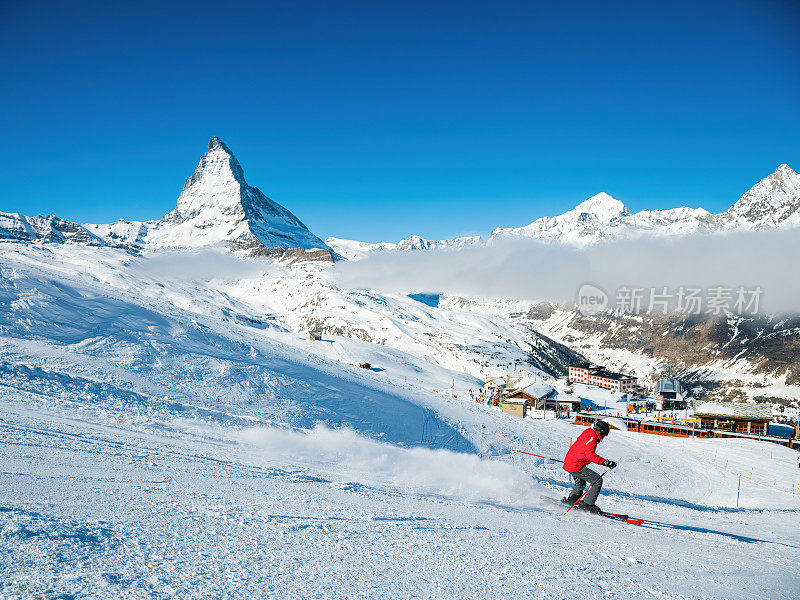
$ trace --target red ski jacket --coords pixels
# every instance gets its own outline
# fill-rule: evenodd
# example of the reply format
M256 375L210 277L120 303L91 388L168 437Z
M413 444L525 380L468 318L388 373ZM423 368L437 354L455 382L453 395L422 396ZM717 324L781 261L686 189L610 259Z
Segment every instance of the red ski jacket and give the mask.
M591 427L582 432L569 449L564 459L563 469L571 473L577 472L591 462L601 465L606 460L595 452L597 445L602 439L599 433Z

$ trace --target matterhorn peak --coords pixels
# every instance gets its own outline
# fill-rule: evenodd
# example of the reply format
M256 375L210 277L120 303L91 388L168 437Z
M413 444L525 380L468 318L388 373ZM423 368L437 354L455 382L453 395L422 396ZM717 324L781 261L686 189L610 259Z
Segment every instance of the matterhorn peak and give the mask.
M788 164L784 163L779 165L775 172L770 176L787 177L796 176L798 175Z
M224 195L235 205L239 203L236 197L239 187L247 187L242 168L230 150L221 139L215 136L209 141L207 151L202 157L191 177L185 182L175 210L170 214L170 218L180 217L189 218L203 208L196 201L198 196L207 196L211 193L216 196L220 196L220 192L227 191ZM236 206L227 206L228 210L236 210Z
M226 152L232 154L229 149L219 137L213 136L208 144L208 151L221 150Z
M180 237L184 245L195 247L221 243L259 253L267 249L313 248L328 249L324 242L312 234L298 218L285 208L268 198L257 188L249 186L245 180L243 169L231 151L219 137L213 136L191 177L186 181L178 198L175 210L164 217L164 222L180 227L182 231Z

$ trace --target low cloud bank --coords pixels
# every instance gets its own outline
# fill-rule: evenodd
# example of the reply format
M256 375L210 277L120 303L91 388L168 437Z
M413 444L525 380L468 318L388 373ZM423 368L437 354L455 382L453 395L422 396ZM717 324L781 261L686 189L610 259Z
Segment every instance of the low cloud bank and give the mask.
M162 251L140 257L133 264L132 269L141 274L156 279L209 282L213 280L226 281L235 281L239 279L255 277L262 273L279 269L272 261L247 257L239 257L225 250L201 249L196 251L186 250Z
M266 428L249 429L241 435L241 440L259 448L268 460L294 465L310 466L346 482L354 482L367 486L396 490L406 493L452 498L475 503L488 503L519 507L531 507L541 505L544 492L528 476L509 465L499 461L483 460L474 455L422 448L409 449L382 443L361 436L350 430L332 430L319 424L312 430L303 432Z
M536 301L575 302L577 289L586 282L600 286L613 296L615 290L623 286L648 288L711 287L759 287L763 290L758 312L800 312L800 277L797 273L797 262L800 255L800 229L711 234L663 238L640 237L598 244L584 249L529 240L502 241L458 251L444 250L409 252L382 252L360 261L338 264L336 272L340 285L350 288L370 288L393 293L436 292L473 297Z

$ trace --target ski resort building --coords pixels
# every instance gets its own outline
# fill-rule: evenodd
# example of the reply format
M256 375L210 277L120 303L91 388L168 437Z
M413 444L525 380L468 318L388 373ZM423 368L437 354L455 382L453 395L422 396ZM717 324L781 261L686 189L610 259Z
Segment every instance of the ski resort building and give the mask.
M681 384L677 379L669 377L662 377L656 384L656 396L660 395L665 400L671 400L680 399L683 394L683 388Z
M557 396L556 390L542 379L529 373L518 370L513 375L507 378L507 385L501 399L500 406L503 412L521 417L525 416L527 409L543 409L547 401Z
M499 391L505 389L507 383L505 377L493 377L488 379L484 385L484 389L487 393L491 393Z
M724 402L706 401L695 403L695 416L700 422L700 427L716 430L764 435L768 434L768 425L773 419L770 405L736 402Z
M763 434L756 431L749 433L731 430L702 428L675 423L647 421L633 418L626 418L617 422L625 427L629 431L641 433L675 437L710 438L727 438L750 439L777 444L800 451L800 439L789 438ZM606 418L603 414L579 413L575 417L575 424L589 426L593 425L595 421ZM729 402L722 402L722 405L733 404Z
M663 410L684 410L687 406L684 396L685 391L680 381L672 377L663 377L656 382L655 391L655 400L661 402Z
M637 378L635 377L606 370L603 366L594 366L587 362L583 362L573 364L568 367L569 380L576 383L581 383L589 385L594 385L602 388L625 393L631 393L635 391L637 386Z
M520 395L515 395L517 396L503 397L500 402L500 408L502 412L516 416L521 418L525 417L527 411L528 401L524 396Z
M503 400L516 400L525 401L529 408L536 409L542 409L546 401L554 397L557 393L552 387L545 383L539 385L534 384L524 388L509 390L504 396Z

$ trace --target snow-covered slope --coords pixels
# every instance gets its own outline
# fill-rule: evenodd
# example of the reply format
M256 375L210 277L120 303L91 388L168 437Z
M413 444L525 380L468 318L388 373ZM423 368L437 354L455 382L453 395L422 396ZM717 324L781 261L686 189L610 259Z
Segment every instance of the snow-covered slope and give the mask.
M0 303L7 308L0 313L0 380L16 382L30 390L62 389L65 394L91 397L102 405L138 405L144 412L162 409L175 414L197 415L207 411L236 411L238 421L307 428L321 422L334 427L345 426L398 443L468 449L471 444L433 413L422 396L417 403L395 395L384 380L338 364L342 357L353 363L346 350L331 361L307 349L295 333L289 335L281 320L257 318L248 307L214 289L185 280L174 280L160 272L148 276L147 260L114 250L55 247L4 253L0 269ZM459 384L475 385L476 379L458 374ZM425 381L451 382L449 373ZM338 382L333 388L327 383L333 376ZM407 355L402 362L416 362Z
M794 450L749 440L685 440L614 431L598 450L621 465L605 478L601 507L628 511L647 520L640 528L582 514L565 515L557 499L568 491L568 477L557 464L512 452L516 449L559 457L583 428L563 421L520 419L462 397L475 378L402 349L328 334L315 343L293 327L294 303L312 312L316 303L338 318L370 322L366 315L382 313L385 326L427 339L435 324L443 341L487 330L502 354L510 346L502 339L518 327L472 312L466 317L399 297L335 293L330 286L299 288L281 309L280 293L330 265L283 267L250 259L251 273L236 272L234 259L197 255L143 256L105 247L0 243L0 430L4 447L0 459L0 595L11 598L343 598L566 598L638 598L643 597L725 599L764 597L789 600L797 594L800 539L796 525L800 483ZM372 362L372 370L355 367L353 362Z

